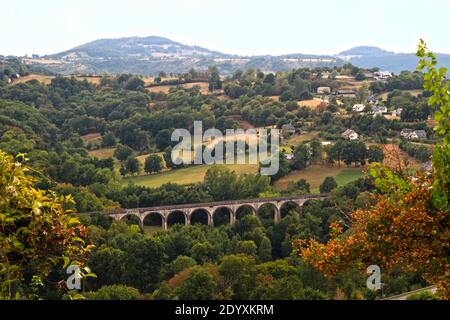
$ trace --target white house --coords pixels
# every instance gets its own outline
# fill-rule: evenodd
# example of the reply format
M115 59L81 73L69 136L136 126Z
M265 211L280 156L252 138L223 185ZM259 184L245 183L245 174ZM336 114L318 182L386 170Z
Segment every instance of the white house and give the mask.
M286 124L282 126L282 133L285 134L295 134L296 132L296 128L290 123L288 124Z
M400 117L401 115L401 113L403 109L402 108L398 108L392 111L392 116Z
M343 133L342 132L342 137L347 140L356 140L360 137L359 136L354 130L348 129Z
M379 71L374 73L374 76L376 80L385 80L392 77L392 73L387 71Z
M286 160L293 160L294 158L294 153L290 152L292 153L285 153L283 154Z
M401 133L400 131L400 136L402 137L406 137L405 138L410 134L411 134L413 130L408 128L404 128L406 129L402 129Z
M405 137L410 140L421 139L426 139L427 137L426 131L424 130L414 130Z
M317 94L330 94L331 92L331 88L329 87L318 87L317 90Z
M372 106L372 108L371 108L373 113L376 114L380 114L387 113L387 107L383 106Z
M354 104L352 109L354 110L352 111L359 112L365 111L364 110L366 106L363 104Z

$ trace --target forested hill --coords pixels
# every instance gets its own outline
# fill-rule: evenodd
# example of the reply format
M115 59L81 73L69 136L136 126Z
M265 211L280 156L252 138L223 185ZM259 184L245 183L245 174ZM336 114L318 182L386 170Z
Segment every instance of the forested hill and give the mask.
M200 47L183 44L166 38L155 36L147 37L133 37L96 40L59 53L29 59L25 59L28 64L44 66L54 72L63 74L88 73L111 73L115 74L126 73L149 75L156 75L162 70L168 73L185 73L190 69L205 70L208 66L216 65L222 74L230 74L237 69L245 70L251 68L269 72L286 71L298 68L309 67L307 68L340 66L349 62L358 67L369 68L377 67L384 70L398 73L402 70L414 71L417 60L413 53L396 53L373 47L356 47L335 55L319 55L298 53L276 56L269 55L253 56L243 56L215 51ZM450 55L438 55L440 62L445 66L450 66Z

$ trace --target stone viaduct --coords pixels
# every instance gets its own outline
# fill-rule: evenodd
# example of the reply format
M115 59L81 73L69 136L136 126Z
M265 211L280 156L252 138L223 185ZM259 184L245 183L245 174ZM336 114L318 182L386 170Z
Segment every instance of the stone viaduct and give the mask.
M104 213L115 220L121 220L127 217L133 216L137 217L141 226L144 226L144 219L150 215L159 215L161 218L161 225L165 231L168 227L168 221L170 216L175 213L181 213L185 224L187 225L191 224L191 220L195 212L202 212L207 215L207 221L210 226L214 226L214 216L219 209L226 209L229 213L230 224L235 224L237 217L237 211L241 208L245 207L249 208L254 216L256 216L260 208L264 205L268 204L273 207L275 223L281 219L281 210L282 206L288 203L292 203L300 209L310 200L326 198L330 194L320 194L318 195L309 195L293 196L273 198L262 198L224 201L216 202L188 204L162 206L154 207L130 209L122 209L114 212Z

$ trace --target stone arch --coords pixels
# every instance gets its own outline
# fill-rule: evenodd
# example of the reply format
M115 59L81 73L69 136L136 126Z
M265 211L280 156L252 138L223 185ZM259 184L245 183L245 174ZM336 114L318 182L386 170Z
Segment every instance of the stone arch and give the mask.
M300 215L302 208L302 206L297 202L299 201L291 200L287 200L280 205L280 218L281 218L285 217L288 213L294 210L295 211Z
M136 224L140 226L142 226L142 222L140 218L137 214L131 213L129 213L124 215L119 219L122 221L123 221L128 224Z
M265 202L267 203L262 203L258 208L257 212L257 216L260 218L263 223L270 222L277 222L279 219L279 208L276 203L270 202Z
M234 214L233 209L227 206L221 206L216 208L215 208L212 214L212 218L213 226L218 226L223 225L228 223L233 225L234 221ZM228 220L226 217L228 214ZM226 219L227 220L229 221L227 223Z
M160 226L158 227L164 228L165 220L165 218L163 214L159 212L154 211L152 212L146 212L143 217L142 221L144 228L147 227L155 227Z
M211 214L209 210L205 208L196 208L191 212L190 217L190 224L202 224L211 225L212 223L212 219Z
M173 210L169 212L167 216L167 225L168 227L172 226L176 224L181 224L185 225L188 224L189 221L185 211L181 210Z
M237 220L240 219L246 215L250 214L251 215L256 216L257 214L257 209L251 204L242 204L238 206L235 211L236 218Z

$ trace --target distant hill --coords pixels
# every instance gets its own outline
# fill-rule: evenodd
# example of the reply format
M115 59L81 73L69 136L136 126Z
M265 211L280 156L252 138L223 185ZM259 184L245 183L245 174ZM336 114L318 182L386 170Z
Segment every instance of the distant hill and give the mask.
M304 54L293 54L277 56L242 56L213 51L200 47L183 44L166 38L155 36L147 37L133 37L113 39L103 39L94 41L60 53L45 56L38 59L29 59L27 63L33 65L41 64L53 72L62 74L93 73L99 74L104 73L128 73L148 75L155 75L162 71L176 73L187 72L190 68L205 69L211 65L217 65L222 74L229 74L238 68L242 69L255 68L266 72L287 71L295 68L306 67L329 67L338 66L349 62L357 66L367 68L377 67L381 69L398 73L403 70L415 70L417 63L417 58L414 54L390 52L376 47L364 46L356 47L332 56ZM450 68L450 55L438 55L442 65Z
M104 39L98 40L73 48L73 49L49 56L51 58L70 59L138 59L162 59L195 57L199 58L206 57L231 57L233 56L195 46L191 46L179 43L166 38L154 36L148 37L133 37L114 39Z
M336 56L355 65L362 68L370 68L377 67L382 70L386 70L397 73L401 72L403 70L410 70L412 71L416 69L418 59L414 53L396 53L384 50L378 47L360 46L340 53ZM450 55L444 54L437 54L439 62L442 66L450 67Z

